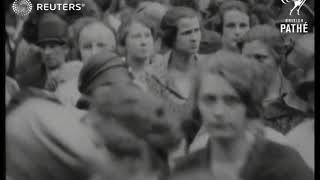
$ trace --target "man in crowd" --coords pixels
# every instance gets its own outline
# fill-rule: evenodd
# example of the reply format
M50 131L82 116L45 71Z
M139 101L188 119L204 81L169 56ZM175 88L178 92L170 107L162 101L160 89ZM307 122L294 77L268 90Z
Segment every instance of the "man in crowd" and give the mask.
M72 62L66 63L67 57L69 50L68 27L67 23L64 21L57 15L50 13L43 15L40 20L38 26L38 40L37 44L40 48L41 55L41 59L43 64L43 72L46 72L46 77L44 83L44 88L53 91L57 88L59 84L71 79L77 76L79 72L81 67L81 63L76 61Z
M307 104L307 115L300 124L291 130L286 136L290 145L294 147L298 151L309 166L310 168L314 169L314 34L309 34L303 36L296 41L292 51L288 55L284 68L285 69L284 73L286 77L290 82L294 90L296 95L303 101Z

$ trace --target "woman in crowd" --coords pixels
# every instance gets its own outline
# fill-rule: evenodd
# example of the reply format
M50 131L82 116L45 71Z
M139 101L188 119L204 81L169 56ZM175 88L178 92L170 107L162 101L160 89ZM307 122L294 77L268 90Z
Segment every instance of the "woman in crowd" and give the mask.
M171 100L178 104L184 103L188 99L190 87L190 76L192 75L195 68L200 60L198 53L201 38L200 25L200 20L197 12L189 8L183 7L174 7L168 11L163 18L161 25L161 28L163 32L163 44L171 50L164 55L162 60L156 61L152 65L155 76L158 78L159 83L162 88L164 97L170 97Z
M74 33L73 35L74 37L75 55L75 59L79 59L82 63L82 64L86 64L91 56L96 54L100 52L109 51L116 51L116 40L115 33L111 30L112 29L97 19L90 17L85 17L79 19L72 25ZM80 93L77 89L78 85L78 77L75 78L61 85L56 91L58 98L66 105L71 106L75 106L77 102L80 97Z
M123 52L125 60L128 66L129 70L133 77L136 84L138 84L141 88L145 90L149 90L147 79L148 73L147 75L147 70L148 66L150 66L152 57L154 53L154 46L155 30L151 23L147 21L136 15L126 18L121 25L118 32L118 43Z
M249 30L244 39L244 45L242 51L243 54L249 58L258 62L261 66L266 75L270 75L272 80L268 87L268 92L264 102L265 111L264 115L267 125L284 134L285 134L293 127L300 123L304 115L304 103L298 103L300 102L293 92L288 81L284 77L282 73L281 66L284 63L286 50L285 43L279 30L269 25L258 25Z
M257 23L251 14L246 4L240 1L228 1L222 3L219 8L219 10L217 22L215 30L222 34L222 39L223 49L228 50L235 52L239 52L243 42L243 37L246 32L253 26Z
M261 121L262 103L267 91L266 84L261 83L266 80L262 73L261 67L255 63L235 53L227 52L223 54L211 56L199 71L195 81L193 118L202 121L210 136L206 147L187 156L178 161L176 168L172 175L172 180L176 177L183 177L185 172L190 172L203 174L210 176L215 179L242 179L246 180L267 179L294 179L298 180L313 179L313 173L306 165L299 154L289 147L275 143L266 139L260 135L252 133L250 128Z
M168 100L172 111L178 112L183 115L188 114L188 111L191 110L191 106L189 102L189 95L191 88L192 77L197 66L203 57L198 54L201 39L200 22L199 14L195 11L186 7L173 7L167 11L162 20L161 25L161 29L163 33L162 40L163 45L167 47L169 51L163 55L161 59L153 61L150 67L150 71L152 82L152 91L161 97ZM190 126L192 127L185 128L185 132L187 141L188 143L196 133L198 127ZM180 156L180 154L184 152L184 147L180 151L178 150L176 155L172 156Z

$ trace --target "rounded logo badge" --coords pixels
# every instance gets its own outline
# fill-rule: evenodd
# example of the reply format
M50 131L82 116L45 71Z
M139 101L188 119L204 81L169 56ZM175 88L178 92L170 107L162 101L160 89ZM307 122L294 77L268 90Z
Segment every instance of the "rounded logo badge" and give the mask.
M29 1L31 0L15 0L12 5L12 8L15 13L20 16L26 16L32 11L32 7L33 7L31 2Z

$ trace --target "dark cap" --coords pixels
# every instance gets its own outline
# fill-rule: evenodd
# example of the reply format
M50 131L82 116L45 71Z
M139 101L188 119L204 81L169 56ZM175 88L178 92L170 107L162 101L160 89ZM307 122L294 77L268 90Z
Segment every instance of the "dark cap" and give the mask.
M40 19L38 25L38 39L37 44L39 45L48 42L55 42L63 44L63 43L67 43L68 39L68 26L66 22L57 15L53 13L45 13Z
M89 95L92 90L99 86L125 80L126 81L130 79L131 80L127 67L125 63L118 54L110 51L106 51L99 53L90 57L87 62L81 69L78 81L79 83L78 90L83 94Z

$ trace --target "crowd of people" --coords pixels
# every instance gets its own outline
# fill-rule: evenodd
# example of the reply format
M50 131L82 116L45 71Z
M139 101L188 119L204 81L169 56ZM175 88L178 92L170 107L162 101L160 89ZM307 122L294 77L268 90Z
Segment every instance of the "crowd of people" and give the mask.
M85 3L81 11L60 11L32 12L26 17L16 16L7 5L6 18L6 37L5 41L6 73L5 99L6 109L6 174L7 180L171 180L207 180L211 179L218 180L314 180L314 25L313 1L308 1L301 7L299 18L303 18L310 26L308 33L292 34L281 33L278 25L288 18L296 18L289 15L290 8L279 1L267 0L42 0L49 3ZM37 0L30 1L37 4Z

